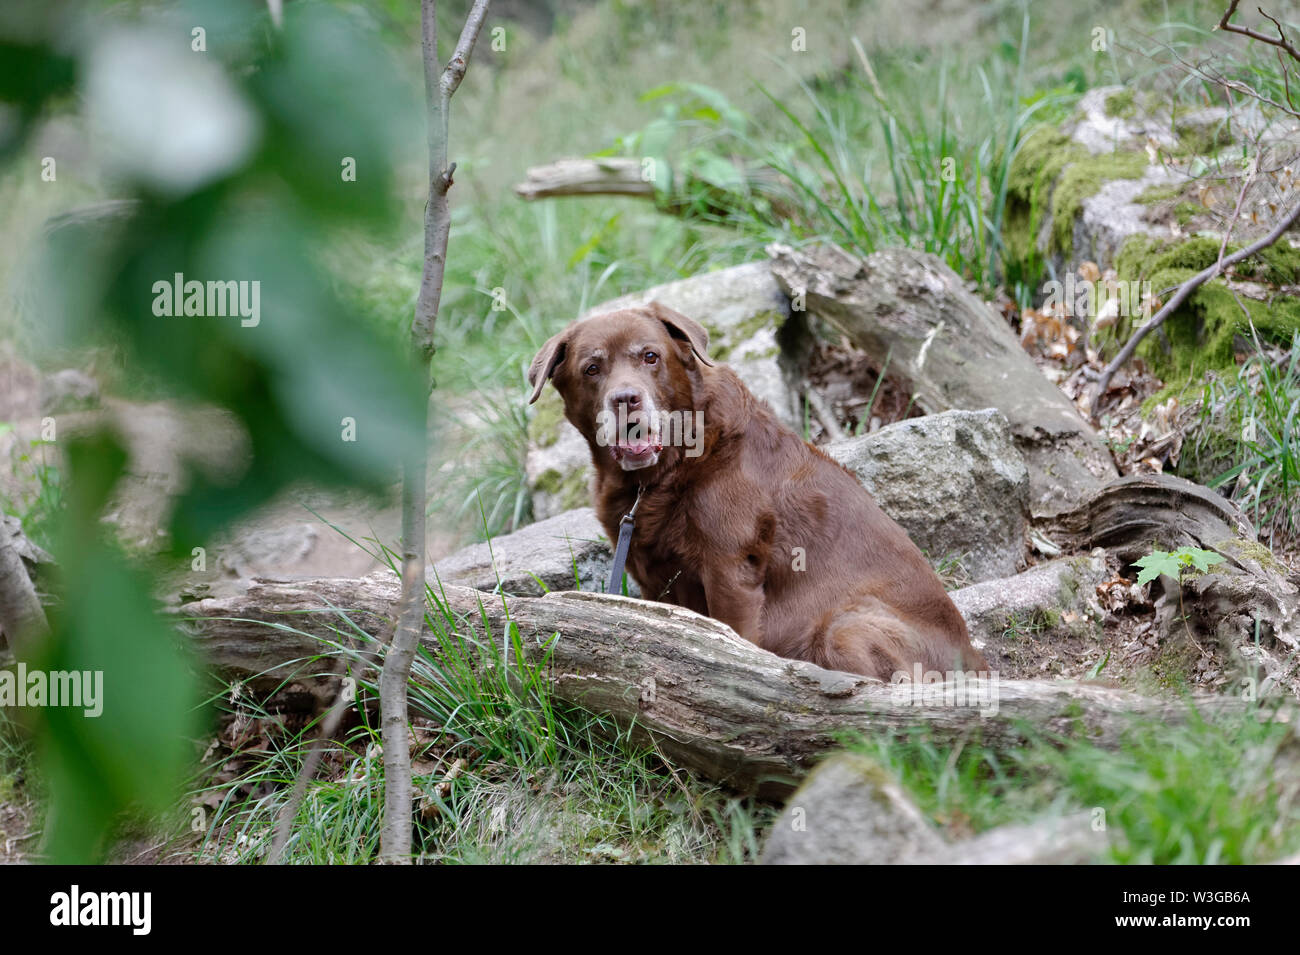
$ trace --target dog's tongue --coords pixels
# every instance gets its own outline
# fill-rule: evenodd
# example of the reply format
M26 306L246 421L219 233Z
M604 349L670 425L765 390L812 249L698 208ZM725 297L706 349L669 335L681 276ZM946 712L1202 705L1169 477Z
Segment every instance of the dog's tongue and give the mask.
M655 445L649 441L629 441L618 444L619 451L635 455L641 455L655 449Z

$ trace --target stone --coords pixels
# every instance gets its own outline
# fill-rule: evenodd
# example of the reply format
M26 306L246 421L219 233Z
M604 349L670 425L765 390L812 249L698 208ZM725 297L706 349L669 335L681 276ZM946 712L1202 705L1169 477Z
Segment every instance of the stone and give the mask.
M759 862L778 865L829 864L897 864L915 856L941 852L945 842L892 776L865 755L841 752L818 765L788 801L781 816L772 827Z
M1012 576L1023 566L1029 505L1029 473L1023 456L1017 448L1007 418L994 408L977 411L948 411L897 422L875 432L829 444L823 450L855 474L888 515L900 524L933 562L954 556L971 580L981 581Z
M516 532L466 547L436 562L428 572L429 582L439 580L490 592L498 589L507 594L538 596L547 591L579 590L603 592L612 559L612 549L591 507L584 507L529 525ZM639 590L629 576L629 596L640 596Z
M1049 817L1029 823L1005 825L979 834L967 840L945 847L934 853L922 855L907 860L907 864L930 865L1075 865L1105 862L1111 843L1110 833L1103 827L1095 827L1092 811L1086 811L1059 817Z
M1066 557L1043 563L1008 578L984 581L951 592L950 597L967 623L973 645L984 654L992 668L1004 674L1015 671L1022 648L1015 643L1022 639L1043 642L1059 641L1062 636L1082 634L1087 628L1098 626L1105 615L1097 599L1096 588L1110 576L1105 556Z
M98 406L100 396L98 383L90 376L76 369L64 369L48 376L41 382L41 410L44 415L51 415L69 411L82 410Z

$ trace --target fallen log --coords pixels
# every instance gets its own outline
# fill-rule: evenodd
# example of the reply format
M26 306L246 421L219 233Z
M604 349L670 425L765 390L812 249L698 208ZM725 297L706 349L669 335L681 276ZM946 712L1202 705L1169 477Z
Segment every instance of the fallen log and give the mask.
M996 408L1005 415L1030 471L1031 512L1035 518L1050 516L1073 507L1079 499L1118 475L1110 454L1065 395L1043 375L1023 349L1007 324L966 288L961 279L936 256L908 249L882 249L862 259L832 245L795 249L777 244L769 248L773 273L785 292L879 362L889 359L889 371L908 386L918 407L927 413Z
M845 734L892 734L925 727L938 743L977 737L986 745L1005 749L1025 742L1025 725L1113 746L1132 717L1177 721L1187 710L1184 702L1148 698L1105 686L1062 682L986 680L921 686L894 686L776 656L748 643L723 624L675 606L614 596L575 592L508 598L450 585L444 588L446 615L457 631L499 644L508 623L517 626L529 663L549 662L550 685L555 699L609 716L644 739L647 733L668 758L735 789L782 796L820 756L838 746ZM361 632L378 639L386 632L398 594L398 581L386 573L355 579L324 578L290 582L254 580L241 595L195 601L179 608L198 649L225 675L258 682L285 680L298 668L317 673L329 670L329 660L303 665L321 650L319 641L337 642L340 633ZM1205 696L1195 701L1205 716L1241 710L1240 700ZM436 655L439 643L426 630L424 646Z
M788 218L793 213L781 177L768 167L735 163L736 182L729 186L695 176L689 167L674 170L671 175L672 189L660 191L654 181L646 181L646 161L639 158L602 157L598 158L568 158L527 169L525 180L514 187L515 194L528 201L554 197L607 195L640 198L655 201L660 212L690 218L700 215L727 216L750 195L761 195L769 203L774 219Z
M529 167L525 181L514 187L515 193L523 199L530 200L560 196L585 195L621 195L653 199L655 195L653 182L643 181L641 160L632 158L613 158L587 159L563 159L543 166Z

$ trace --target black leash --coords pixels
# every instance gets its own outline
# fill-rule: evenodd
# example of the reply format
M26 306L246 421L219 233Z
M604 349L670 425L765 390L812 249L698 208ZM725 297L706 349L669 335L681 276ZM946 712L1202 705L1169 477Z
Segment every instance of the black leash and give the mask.
M621 593L620 585L634 527L634 516L642 496L643 486L639 486L636 499L631 509L621 518L619 533L610 574L606 589L606 594Z

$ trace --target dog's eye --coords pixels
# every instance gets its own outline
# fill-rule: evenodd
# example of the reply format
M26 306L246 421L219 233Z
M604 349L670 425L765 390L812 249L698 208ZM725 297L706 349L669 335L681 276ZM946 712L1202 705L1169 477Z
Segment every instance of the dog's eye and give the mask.
M591 362L584 370L586 375L591 376L596 376L599 372L599 364L595 362Z
M643 358L646 364L653 364L657 362L659 356L655 352L647 350L644 354Z

